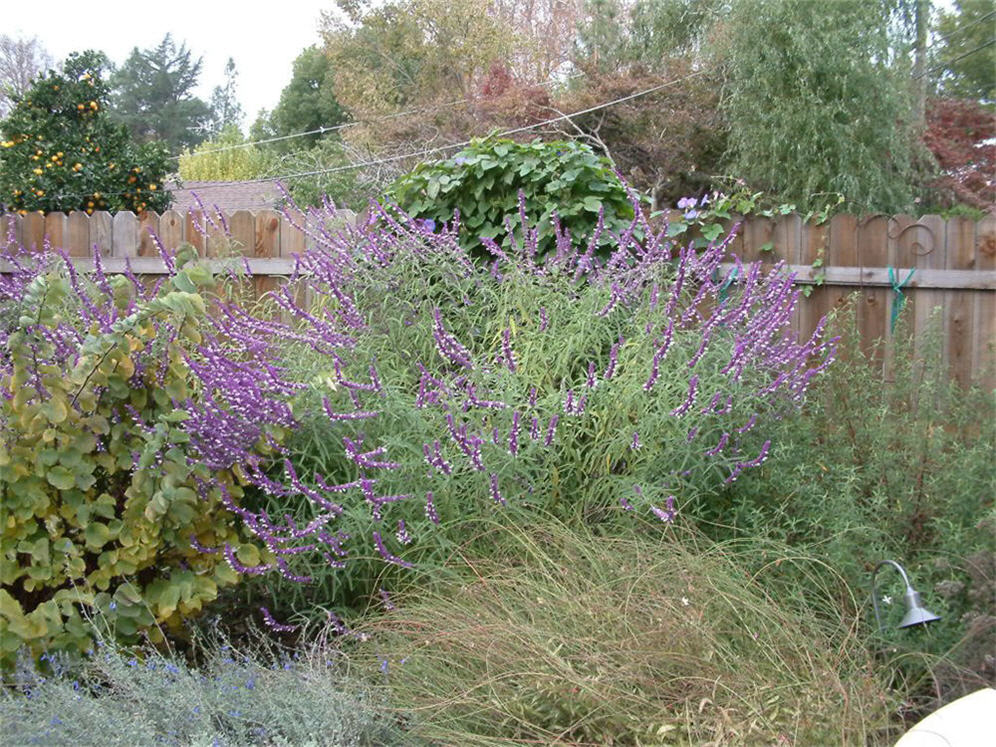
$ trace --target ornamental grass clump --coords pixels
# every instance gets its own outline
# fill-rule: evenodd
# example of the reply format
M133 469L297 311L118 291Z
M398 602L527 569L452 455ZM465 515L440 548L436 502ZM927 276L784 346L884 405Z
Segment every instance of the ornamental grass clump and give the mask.
M435 744L500 745L516 743L607 745L800 744L892 744L896 736L889 724L892 702L883 678L877 677L850 608L855 602L818 560L770 542L731 544L703 543L690 531L667 537L631 531L608 534L569 528L548 516L528 529L509 523L502 514L484 530L491 549L484 555L457 556L435 580L395 595L394 609L369 618L357 629L368 637L348 650L351 661L382 671L381 688L394 706L420 714L412 734ZM762 551L805 573L814 590L807 605L786 603L772 574L774 564L753 574L747 570Z

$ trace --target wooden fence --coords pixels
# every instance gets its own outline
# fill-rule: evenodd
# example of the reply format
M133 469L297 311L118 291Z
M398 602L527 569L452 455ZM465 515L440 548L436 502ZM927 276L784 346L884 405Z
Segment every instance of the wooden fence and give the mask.
M864 218L842 214L821 225L805 224L798 215L748 219L732 247L744 261L787 262L798 284L811 286L810 295L802 300L793 323L799 334L808 335L823 315L856 294L858 328L863 348L873 350L888 367L895 304L902 303L919 341L934 307L941 307L944 359L953 377L964 384L975 380L992 389L996 384L996 212L982 219L872 215ZM168 250L189 241L207 258L229 253L234 245L248 258L260 292L270 287L293 269L293 256L308 249L307 237L277 211L237 211L226 217L229 237L211 226L202 214L169 212L161 214L95 213L0 215L0 255L11 244L40 249L46 241L76 257L91 257L94 245L99 247L107 271L123 271L126 257L137 274L160 274L165 271L151 236L154 231ZM886 344L875 349L876 340Z

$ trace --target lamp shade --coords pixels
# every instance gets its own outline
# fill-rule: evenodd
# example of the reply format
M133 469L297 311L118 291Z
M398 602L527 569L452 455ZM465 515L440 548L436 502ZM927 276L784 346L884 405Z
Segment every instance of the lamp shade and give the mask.
M897 627L902 628L906 628L921 625L940 620L940 617L923 606L921 602L920 594L908 586L905 596L907 611L904 617Z

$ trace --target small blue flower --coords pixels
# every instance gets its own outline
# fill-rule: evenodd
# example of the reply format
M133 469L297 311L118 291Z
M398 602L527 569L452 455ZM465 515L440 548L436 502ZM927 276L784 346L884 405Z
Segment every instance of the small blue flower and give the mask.
M693 209L685 212L683 217L687 220L692 220L699 215L699 211Z
M117 604L115 601L111 601L108 606L109 610L113 611L117 609Z

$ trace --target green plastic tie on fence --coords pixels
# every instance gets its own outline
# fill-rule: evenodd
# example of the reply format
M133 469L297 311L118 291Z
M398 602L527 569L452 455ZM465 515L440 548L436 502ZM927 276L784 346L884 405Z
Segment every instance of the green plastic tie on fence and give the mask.
M902 292L902 288L910 281L914 274L916 268L912 268L906 278L898 284L894 268L890 266L888 268L889 281L895 296L892 308L891 319L890 333L894 332L899 316L905 303L905 298Z
M728 290L731 284L734 282L738 275L739 271L739 267L735 266L718 290L718 297L721 304L725 302L728 296Z

